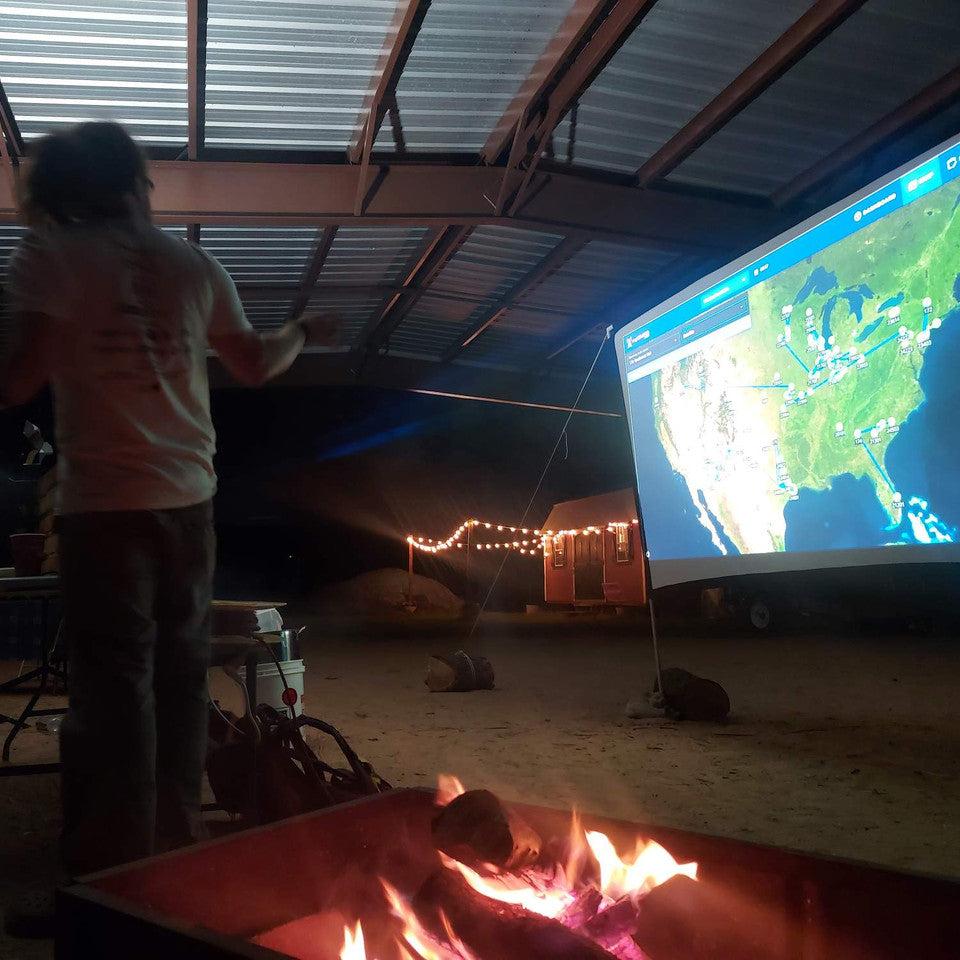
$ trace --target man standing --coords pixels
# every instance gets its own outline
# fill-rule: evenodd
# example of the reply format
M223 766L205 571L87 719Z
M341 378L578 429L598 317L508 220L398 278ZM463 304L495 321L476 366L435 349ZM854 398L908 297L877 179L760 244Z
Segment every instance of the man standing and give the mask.
M216 439L209 412L208 344L239 382L257 386L287 369L307 342L327 342L331 332L328 318L293 322L275 331L257 333L246 319L233 282L217 261L198 247L169 236L151 224L148 173L143 153L119 125L89 122L37 142L26 177L25 215L32 228L11 262L10 298L14 309L14 344L0 377L0 404L24 403L49 382L54 393L60 495L60 549L64 615L70 662L70 706L61 734L64 866L74 876L190 842L199 836L201 783L206 743L206 674L209 650L209 611L215 554L211 499L217 486L212 461Z

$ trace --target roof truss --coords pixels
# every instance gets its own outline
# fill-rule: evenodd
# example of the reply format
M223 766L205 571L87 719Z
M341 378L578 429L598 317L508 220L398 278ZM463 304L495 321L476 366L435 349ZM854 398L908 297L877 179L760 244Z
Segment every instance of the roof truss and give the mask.
M818 0L716 97L641 166L637 172L637 185L644 187L668 174L693 152L759 96L799 60L864 4L865 0Z
M383 351L394 332L476 226L494 224L562 235L559 245L507 292L487 306L442 358L447 363L458 358L548 276L593 240L652 245L677 254L674 264L625 300L609 304L599 316L569 323L570 314L524 305L523 310L568 317L565 331L548 350L552 359L596 329L704 273L707 264L725 262L803 217L802 201L811 191L960 98L959 66L776 191L771 202L750 202L660 182L864 4L865 0L815 0L807 11L638 170L634 178L568 169L543 160L558 122L576 110L580 97L655 5L657 0L574 0L566 18L491 131L479 155L433 159L405 153L396 100L397 87L430 8L431 0L396 0L395 12L350 149L335 153L295 154L295 163L277 163L278 153L250 151L206 148L204 141L206 90L208 0L187 0L187 146L158 147L155 155L188 159L154 161L155 208L159 222L186 225L188 238L200 243L203 224L317 226L319 238L298 284L243 288L245 299L291 297L289 316L299 316L315 292L366 291L384 298L355 351L367 365ZM398 283L324 284L318 281L340 225L428 226L431 231ZM0 222L16 220L16 172L26 148L17 119L0 83L0 161L7 176L0 177ZM373 153L378 133L388 117L394 129L395 155L385 158ZM217 160L233 152L237 160Z

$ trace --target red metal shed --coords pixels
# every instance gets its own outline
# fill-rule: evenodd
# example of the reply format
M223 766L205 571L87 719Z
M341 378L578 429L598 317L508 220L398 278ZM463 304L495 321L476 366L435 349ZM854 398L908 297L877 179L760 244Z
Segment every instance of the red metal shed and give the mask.
M646 601L643 546L641 542L633 489L630 488L556 504L541 528L555 533L546 539L544 555L544 598L547 603L626 606L643 605Z

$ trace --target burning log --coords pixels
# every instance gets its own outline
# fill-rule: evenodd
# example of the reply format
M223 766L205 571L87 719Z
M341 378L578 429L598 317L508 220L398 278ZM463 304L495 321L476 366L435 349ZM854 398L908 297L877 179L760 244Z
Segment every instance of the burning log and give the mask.
M540 854L542 843L538 834L516 813L507 809L492 792L485 790L472 790L462 794L447 804L433 820L432 831L435 846L454 859L469 865L491 864L507 870L521 869L535 861Z
M477 893L458 875L449 870L440 870L424 882L413 902L414 911L426 927L439 937L446 935L445 921L461 941L480 958L527 957L548 957L552 960L614 960L613 955L583 936L569 929L558 921L531 913L519 907L488 899Z
M583 932L595 942L609 949L615 947L623 940L631 937L636 931L638 924L638 908L632 897L625 896L605 909L599 911L582 925Z
M563 925L572 929L579 929L600 911L603 901L603 895L595 886L589 886L580 891L573 903L568 906L558 918Z
M488 658L467 655L463 650L451 655L434 655L429 658L426 683L431 692L463 692L475 690L494 689L494 670Z
M745 929L741 919L731 912L729 904L724 904L708 886L684 876L676 876L646 894L640 903L633 939L651 960L672 960L684 957L695 957L699 960L728 960L771 956L777 953L772 944L764 943L764 931L749 926Z

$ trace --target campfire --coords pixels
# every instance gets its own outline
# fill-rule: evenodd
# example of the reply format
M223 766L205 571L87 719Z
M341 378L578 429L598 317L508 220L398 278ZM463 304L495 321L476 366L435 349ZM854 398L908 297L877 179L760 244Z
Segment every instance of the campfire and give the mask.
M648 960L636 938L644 920L645 904L652 891L676 877L696 881L696 863L679 864L666 849L654 842L638 839L634 850L619 852L605 833L585 830L574 813L565 842L544 844L532 828L488 791L467 791L455 777L441 777L437 793L438 812L433 823L433 835L442 866L409 901L382 879L384 905L399 922L394 955L407 960L492 960L508 955L577 960ZM389 960L367 951L361 922L344 928L340 960Z

